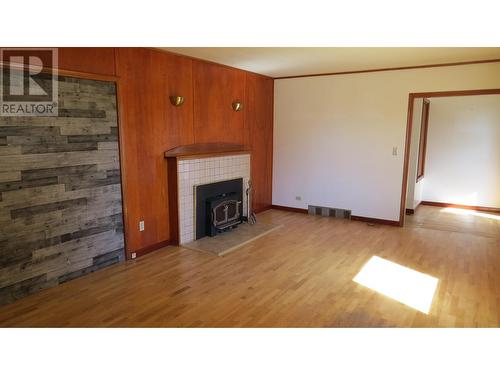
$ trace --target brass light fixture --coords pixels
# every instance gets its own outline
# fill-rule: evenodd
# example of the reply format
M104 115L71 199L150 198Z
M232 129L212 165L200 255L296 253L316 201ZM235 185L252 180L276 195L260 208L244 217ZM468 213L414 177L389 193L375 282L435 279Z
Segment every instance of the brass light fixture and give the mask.
M243 108L243 104L241 102L237 101L236 101L232 103L232 107L235 112L238 112L242 110Z
M181 106L184 102L185 98L182 96L170 96L169 98L172 105L177 107Z

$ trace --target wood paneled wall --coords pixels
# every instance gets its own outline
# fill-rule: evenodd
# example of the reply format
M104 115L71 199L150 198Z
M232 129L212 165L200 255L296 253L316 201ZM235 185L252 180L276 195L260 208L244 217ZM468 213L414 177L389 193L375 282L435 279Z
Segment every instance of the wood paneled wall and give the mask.
M170 240L170 231L168 205L168 185L166 162L163 156L164 151L182 144L193 144L193 107L191 73L191 59L142 48L118 48L116 53L117 71L120 76L119 87L119 108L121 132L123 183L125 207L125 218L126 244L128 252L140 252L146 248L160 244L164 244ZM185 104L179 107L171 106L168 93L185 96ZM140 220L145 221L145 230L140 233L138 225Z
M125 242L127 257L134 251L139 255L169 243L172 238L168 197L169 184L164 151L182 145L212 142L223 142L245 144L252 150L252 176L255 192L253 204L257 211L271 206L273 109L273 79L234 68L149 48L59 48L59 67L62 74L95 79L116 80L118 101L120 148L124 210ZM185 96L185 103L179 107L172 106L169 101L169 95ZM242 101L244 110L238 112L232 111L233 101ZM145 220L145 231L139 232L139 220Z
M114 48L83 48L59 48L58 59L59 69L73 71L90 73L104 75L115 75L115 71Z
M119 77L119 108L121 132L121 149L125 213L125 226L127 255L135 251L138 255L166 244L173 238L175 228L171 228L168 197L168 190L172 184L168 180L166 162L163 156L164 151L177 146L196 143L219 142L238 143L248 145L252 151L252 177L255 189L254 209L261 210L271 205L273 97L273 79L233 68L151 49L137 48L116 48L116 73ZM180 107L173 107L168 100L170 95L185 96L185 103ZM234 112L231 105L235 101L242 101L243 111ZM138 226L140 220L145 220L145 230L140 232Z
M241 101L245 106L245 87L246 73L243 71L219 65L207 63L202 61L193 61L194 117L195 143L225 142L229 143L244 144L245 140L244 123L245 115L244 111L236 112L232 109L232 102Z
M97 47L93 48L75 47L66 47L64 48L58 48L58 67L61 71L60 75L65 75L66 71L74 73L83 73L90 76L86 78L94 78L89 75L116 76L115 67L115 49L110 47ZM67 75L75 75L80 76L80 74L70 74Z
M259 211L266 209L272 204L272 174L273 152L273 106L274 80L253 74L247 74L246 83L245 112L246 143L252 151L252 167L251 176L254 188L253 206L254 210Z

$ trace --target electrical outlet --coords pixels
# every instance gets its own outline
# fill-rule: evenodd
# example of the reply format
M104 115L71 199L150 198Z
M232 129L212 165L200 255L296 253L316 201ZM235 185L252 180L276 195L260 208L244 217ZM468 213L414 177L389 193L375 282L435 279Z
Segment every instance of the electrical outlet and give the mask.
M134 259L136 258L136 252L134 252L131 254L131 258Z
M301 201L302 199L302 197L301 196L297 196L294 198L298 201Z
M142 219L139 223L139 231L144 231L145 227L144 225L144 221Z

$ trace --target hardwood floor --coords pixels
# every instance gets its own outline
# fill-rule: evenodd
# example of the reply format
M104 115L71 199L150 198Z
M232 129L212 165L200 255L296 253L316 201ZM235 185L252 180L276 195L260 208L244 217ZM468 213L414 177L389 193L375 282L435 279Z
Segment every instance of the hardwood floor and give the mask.
M455 208L448 208L420 205L417 209L415 215L407 215L405 225L407 226L467 233L497 238L500 238L500 214L496 214L491 212L468 210Z
M499 327L500 321L500 221L493 218L479 217L472 232L439 227L435 230L430 222L420 227L414 223L432 215L426 208L413 217L405 228L387 226L273 210L258 214L259 220L268 222L281 221L285 226L222 258L177 247L169 247L132 261L117 265L31 296L0 308L0 326L61 327L302 327ZM374 255L440 279L428 315L356 283L353 279L367 261ZM455 214L447 218L463 226L472 217Z

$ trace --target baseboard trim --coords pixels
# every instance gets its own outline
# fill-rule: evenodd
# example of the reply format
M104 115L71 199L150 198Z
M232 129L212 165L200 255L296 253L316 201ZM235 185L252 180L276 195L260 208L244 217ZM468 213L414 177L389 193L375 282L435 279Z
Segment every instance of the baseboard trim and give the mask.
M407 215L414 215L417 209L422 203L420 200L419 203L412 209L407 208L405 211Z
M383 219L374 218L351 215L351 220L358 221L366 222L370 223L386 225L395 226L400 226L400 225L399 221L395 221Z
M274 209L285 211L300 213L308 214L308 210L299 208L285 206L277 205L272 205L271 208Z
M168 241L162 241L156 244L151 245L140 249L135 251L136 255L136 258L143 256L157 250L167 246L171 246L175 245L174 241L170 240L166 240ZM132 260L131 255L134 251L131 252L126 254L127 260Z
M382 219L366 217L358 216L351 215L351 220L358 221L366 222L385 225L396 226L400 226L399 221L394 221ZM299 208L285 206L277 205L272 205L271 208L284 211L293 212L297 213L308 214L308 210Z
M456 204L440 202L424 201L421 202L422 205L441 207L445 207L456 208L473 210L480 211L492 212L496 213L500 213L500 208L490 207L479 206L475 206Z

